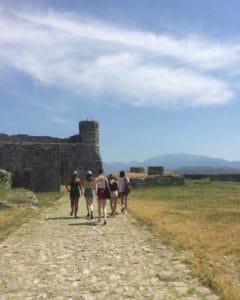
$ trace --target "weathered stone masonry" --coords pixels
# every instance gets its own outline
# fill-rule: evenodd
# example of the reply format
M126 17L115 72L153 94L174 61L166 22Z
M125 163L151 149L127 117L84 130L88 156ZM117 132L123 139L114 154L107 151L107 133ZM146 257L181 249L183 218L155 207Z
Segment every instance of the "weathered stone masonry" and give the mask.
M13 176L13 186L27 188L34 191L50 191L59 190L60 184L65 182L76 168L83 177L88 169L96 173L98 168L102 167L102 163L99 150L99 124L95 121L81 121L79 124L79 134L65 139L61 139L49 137L40 137L24 135L18 135L10 136L3 134L0 135L0 168L9 170Z

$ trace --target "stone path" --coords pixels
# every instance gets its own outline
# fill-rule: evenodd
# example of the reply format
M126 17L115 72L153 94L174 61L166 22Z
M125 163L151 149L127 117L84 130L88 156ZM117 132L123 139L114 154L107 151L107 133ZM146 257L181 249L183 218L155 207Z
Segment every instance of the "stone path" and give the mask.
M144 228L140 227L132 216L120 214L114 218L108 218L108 225L97 224L97 218L92 221L84 219L85 211L85 206L82 198L80 208L80 218L75 219L68 217L69 208L67 199L62 199L56 207L45 210L37 220L32 220L21 227L0 244L0 299L87 299L181 299L200 299L213 300L220 299L208 289L202 286L197 279L192 276L188 268L178 260L175 254Z

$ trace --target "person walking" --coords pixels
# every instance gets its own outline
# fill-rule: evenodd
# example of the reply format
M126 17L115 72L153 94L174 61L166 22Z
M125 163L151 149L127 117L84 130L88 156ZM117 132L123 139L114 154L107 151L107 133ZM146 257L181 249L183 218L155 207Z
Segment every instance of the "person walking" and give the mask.
M110 174L108 179L110 190L110 201L111 213L112 217L115 217L116 213L117 204L118 196L118 189L119 191L118 185L118 181L116 177L112 174Z
M108 197L108 195L109 187L107 178L104 176L102 167L98 171L98 175L95 180L96 184L96 191L98 207L98 222L102 221L101 220L101 209L102 207L104 218L104 223L102 224L106 225L107 224L106 217L107 213L106 208L106 200Z
M93 219L93 202L95 186L95 180L94 180L92 171L88 171L86 177L85 181L84 182L84 194L86 201L87 209L88 213L87 217L91 219Z
M127 211L127 207L128 195L129 194L131 190L131 186L129 178L125 176L125 172L124 171L120 171L119 177L118 180L119 192L119 196L121 200L121 204L122 208L121 207L121 212L124 213Z
M81 185L81 181L77 171L74 171L70 179L65 185L67 192L71 193L70 194L70 208L71 206L70 216L71 216L74 214L75 219L77 217L78 209L78 204L81 194L83 194L83 189Z

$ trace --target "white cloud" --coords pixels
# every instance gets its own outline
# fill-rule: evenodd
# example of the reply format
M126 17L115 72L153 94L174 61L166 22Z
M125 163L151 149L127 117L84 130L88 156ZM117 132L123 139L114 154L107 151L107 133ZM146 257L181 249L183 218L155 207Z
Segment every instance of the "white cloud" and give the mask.
M56 116L52 116L51 118L51 122L56 124L59 125L67 125L71 124L71 122L65 118L60 117Z
M15 13L14 17L4 16L4 11L0 11L0 67L4 65L13 67L20 71L25 72L45 85L63 88L79 94L91 96L101 101L110 96L113 101L126 103L137 106L204 106L224 104L234 98L234 90L223 74L234 72L239 68L240 47L238 43L224 42L215 43L203 38L190 36L183 39L165 35L149 33L118 28L110 25L69 15L48 13L47 15L26 13L22 14Z

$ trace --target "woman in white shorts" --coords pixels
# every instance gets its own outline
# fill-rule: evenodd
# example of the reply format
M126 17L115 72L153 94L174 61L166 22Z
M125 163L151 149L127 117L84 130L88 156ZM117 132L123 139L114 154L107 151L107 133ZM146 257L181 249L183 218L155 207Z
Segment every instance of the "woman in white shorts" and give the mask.
M118 182L116 177L111 174L109 176L109 184L111 197L110 200L111 214L114 218L116 214L117 203L118 197Z

